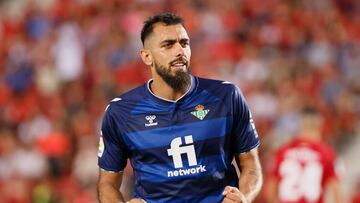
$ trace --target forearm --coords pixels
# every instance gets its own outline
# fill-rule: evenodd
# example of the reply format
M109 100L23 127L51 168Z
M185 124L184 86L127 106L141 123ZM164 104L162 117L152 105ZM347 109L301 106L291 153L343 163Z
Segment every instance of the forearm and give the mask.
M267 181L267 185L265 193L267 198L268 203L277 203L279 202L278 197L278 181L275 177L271 176Z
M122 179L122 172L117 173L105 171L106 170L99 169L99 178L97 187L98 191L98 198L100 203L114 203L125 202L123 197L119 190L121 185Z
M119 192L119 187L115 186L117 185L113 185L106 183L99 183L98 186L98 194L99 202L102 203L114 203L125 202L120 191Z
M341 191L340 185L338 181L339 180L333 179L329 181L328 186L329 188L330 186L330 193L331 193L334 200L333 202L335 203L339 203L343 202L343 199Z
M245 196L249 203L253 201L260 190L263 182L262 172L260 167L255 167L253 168L246 168L241 171L241 173L239 181L239 189Z

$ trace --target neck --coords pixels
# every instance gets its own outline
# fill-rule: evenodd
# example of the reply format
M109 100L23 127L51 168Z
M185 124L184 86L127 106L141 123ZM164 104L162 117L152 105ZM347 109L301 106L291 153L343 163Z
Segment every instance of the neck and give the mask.
M159 97L167 100L176 101L180 98L187 92L190 87L190 85L187 85L184 89L178 90L176 90L169 86L160 76L156 75L154 75L152 83L150 83L150 88L153 94Z
M307 130L303 130L300 134L300 135L303 139L312 140L320 140L321 138L321 133L319 131Z

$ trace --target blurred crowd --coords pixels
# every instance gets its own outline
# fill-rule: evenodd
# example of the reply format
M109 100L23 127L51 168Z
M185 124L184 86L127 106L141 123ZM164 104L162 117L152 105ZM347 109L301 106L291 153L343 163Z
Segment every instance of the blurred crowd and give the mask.
M183 16L191 39L192 57L191 64L193 75L231 81L240 86L247 99L262 140L261 154L265 171L271 151L296 134L302 105L311 104L320 109L325 118L323 133L325 141L334 146L339 153L346 149L359 134L360 96L360 2L355 0L236 0L228 1L204 0L0 0L0 202L23 203L73 202L84 203L96 202L97 160L97 144L101 119L106 105L112 98L148 80L150 76L149 69L140 60L139 51L141 47L140 30L146 18L158 12L173 11ZM261 194L257 202L267 202Z

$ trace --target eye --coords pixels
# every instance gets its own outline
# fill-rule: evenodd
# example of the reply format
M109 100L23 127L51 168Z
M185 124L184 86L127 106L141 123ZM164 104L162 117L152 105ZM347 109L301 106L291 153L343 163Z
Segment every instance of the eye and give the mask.
M183 47L189 46L189 41L182 41L181 44L182 48Z
M162 46L167 49L168 49L172 47L172 44L171 43L167 43Z

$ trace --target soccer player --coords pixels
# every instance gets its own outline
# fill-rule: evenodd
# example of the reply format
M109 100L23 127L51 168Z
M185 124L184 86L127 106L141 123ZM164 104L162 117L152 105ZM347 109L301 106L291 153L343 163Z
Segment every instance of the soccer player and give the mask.
M151 17L145 22L141 34L143 46L140 52L143 62L151 68L152 78L145 84L112 100L107 108L103 119L100 142L98 164L100 168L98 187L99 202L124 202L122 195L119 191L122 178L122 172L129 158L134 171L135 186L134 197L130 202L197 202L216 203L251 202L259 191L262 184L262 177L257 148L259 144L259 139L250 112L242 94L236 86L228 82L200 78L190 75L190 59L191 55L190 40L185 28L182 18L170 13L165 13ZM241 172L239 179L232 163L234 157Z
M338 176L336 172L336 157L335 153L329 146L325 145L321 139L322 116L315 108L307 107L303 111L302 120L299 135L291 141L278 149L274 157L272 172L271 177L268 182L269 202L275 203L323 203L326 189L328 189L334 202L338 203L342 202L339 185Z

